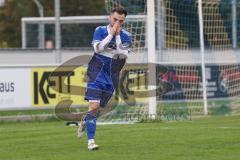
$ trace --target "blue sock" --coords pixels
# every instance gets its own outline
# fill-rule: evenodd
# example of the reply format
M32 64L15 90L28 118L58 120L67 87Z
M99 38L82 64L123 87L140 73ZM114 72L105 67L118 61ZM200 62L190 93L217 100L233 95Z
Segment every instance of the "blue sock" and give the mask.
M96 112L92 111L88 111L85 118L84 119L85 124L86 128L86 129L88 140L93 139L94 139L95 135L96 127L96 121L97 119Z

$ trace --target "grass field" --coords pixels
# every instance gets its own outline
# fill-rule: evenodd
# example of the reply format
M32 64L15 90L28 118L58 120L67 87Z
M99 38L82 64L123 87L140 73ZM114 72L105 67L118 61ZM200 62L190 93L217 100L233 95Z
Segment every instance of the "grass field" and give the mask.
M145 160L147 159L156 160L237 160L240 156L240 116L233 116L231 117L218 117L195 119L191 121L166 122L152 123L140 123L132 125L116 125L98 126L98 131L96 136L98 144L102 147L97 151L88 151L86 148L86 136L82 139L76 139L76 127L65 126L65 121L32 122L18 123L0 123L0 160L7 160L81 160Z

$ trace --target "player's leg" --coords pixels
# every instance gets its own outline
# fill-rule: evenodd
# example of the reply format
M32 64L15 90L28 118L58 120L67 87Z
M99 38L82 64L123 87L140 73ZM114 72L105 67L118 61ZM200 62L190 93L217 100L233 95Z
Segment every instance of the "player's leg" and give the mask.
M106 106L108 102L112 96L113 92L111 91L112 92L106 91L108 92L104 91L103 90L101 100L99 100L89 101L89 110L85 117L85 124L87 133L88 141L88 149L91 150L98 149L99 147L99 146L95 144L95 138L96 126L97 116L99 112L99 108L102 107L106 107Z
M83 117L78 129L78 137L81 138L85 131L85 129L87 134L88 140L88 149L91 150L98 149L98 145L95 144L95 138L96 126L96 122L98 113L100 104L100 101L98 100L90 100L89 103L89 109L85 116Z
M81 138L83 135L86 127L85 120L90 118L91 116L93 119L95 113L91 111L94 110L92 109L97 107L95 106L99 106L101 98L102 92L102 84L97 82L99 82L99 75L103 72L102 69L103 63L94 55L89 63L87 73L88 80L87 85L87 89L85 95L85 101L86 99L89 103L89 110L82 118L82 122L81 120L80 125L77 132L78 138Z
M88 149L91 150L98 149L99 147L99 146L95 144L95 138L96 126L97 116L99 109L100 105L100 101L90 101L89 104L89 110L86 115L84 120L86 128L87 135L88 139Z
M99 106L101 98L102 91L99 89L97 89L98 84L93 84L89 83L88 86L85 96L85 101L86 99L89 103L89 109L87 113L83 116L78 129L77 132L78 139L79 137L80 139L83 135L85 131L86 125L86 120L92 118L97 117L93 115L96 113L91 111L92 109L93 111L94 107L95 109L98 103L98 107ZM95 89L92 88L96 87L95 88Z

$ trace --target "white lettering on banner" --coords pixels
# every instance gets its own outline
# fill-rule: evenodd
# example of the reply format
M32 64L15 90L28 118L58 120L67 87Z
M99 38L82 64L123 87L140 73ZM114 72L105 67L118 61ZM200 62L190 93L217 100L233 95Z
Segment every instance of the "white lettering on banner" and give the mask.
M3 108L21 108L30 107L31 105L31 69L29 68L0 68L0 76L1 74L0 81L0 109Z

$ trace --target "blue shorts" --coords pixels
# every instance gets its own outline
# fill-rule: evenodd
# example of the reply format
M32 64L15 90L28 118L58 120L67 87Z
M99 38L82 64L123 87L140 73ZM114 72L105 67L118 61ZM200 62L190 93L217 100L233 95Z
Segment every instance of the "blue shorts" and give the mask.
M85 95L85 100L100 100L100 106L102 107L106 106L112 95L115 89L118 88L119 76L120 72L123 67L125 63L126 59L122 59L118 57L116 58L111 58L98 54L95 53L88 65L87 74L87 79L88 77L87 83L87 87Z

